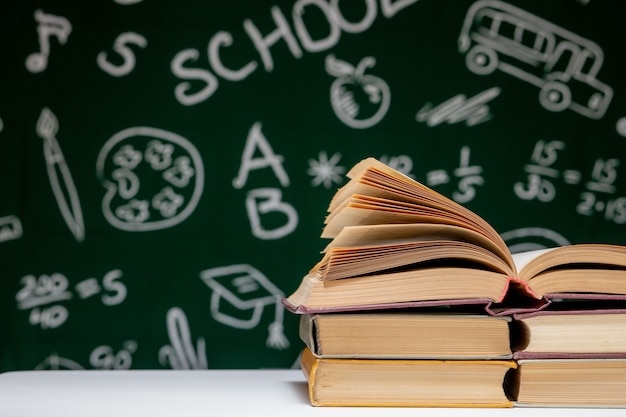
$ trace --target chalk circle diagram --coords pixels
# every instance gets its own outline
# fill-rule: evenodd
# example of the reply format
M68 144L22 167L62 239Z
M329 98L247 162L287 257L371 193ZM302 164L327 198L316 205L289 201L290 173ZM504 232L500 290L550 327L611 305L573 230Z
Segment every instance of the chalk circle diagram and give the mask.
M512 253L517 253L527 251L536 250L569 245L570 241L558 233L550 229L539 227L526 227L517 229L500 234L503 239Z
M364 57L356 67L347 62L337 59L333 54L326 56L325 65L326 72L336 78L333 82L330 89L330 99L333 110L339 119L347 126L358 129L368 128L380 122L387 112L390 105L391 95L389 87L384 80L376 76L364 73L367 69L374 66L376 62L375 57Z
M96 166L97 176L107 190L102 202L102 210L105 217L112 226L125 231L137 232L158 230L174 226L185 220L196 208L204 188L204 168L199 152L190 141L177 134L152 127L131 127L117 133L107 141L99 153Z

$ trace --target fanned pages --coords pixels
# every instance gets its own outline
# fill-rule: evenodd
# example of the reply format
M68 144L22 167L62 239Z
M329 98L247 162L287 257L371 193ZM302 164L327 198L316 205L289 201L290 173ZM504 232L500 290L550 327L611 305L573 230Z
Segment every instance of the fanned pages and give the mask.
M520 254L513 256L503 240L491 225L477 214L409 177L372 158L367 158L355 165L347 174L350 180L335 193L329 205L322 237L330 239L318 263L311 268L292 295L282 301L289 310L303 313L453 304L484 304L490 312L493 303L500 312L508 308L523 311L543 308L555 298L626 299L626 246L604 244L579 244Z

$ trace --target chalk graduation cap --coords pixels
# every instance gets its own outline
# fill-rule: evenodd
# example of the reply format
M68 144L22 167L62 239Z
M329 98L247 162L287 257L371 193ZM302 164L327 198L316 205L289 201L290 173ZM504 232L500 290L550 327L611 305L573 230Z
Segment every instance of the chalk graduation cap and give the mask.
M264 309L268 306L274 306L274 320L270 325L268 330L269 334L266 344L269 348L284 349L289 346L289 342L284 334L283 327L284 308L281 303L284 294L257 269L247 264L237 264L227 266L208 269L201 272L200 277L213 291L211 299L211 315L220 323L239 329L253 329L259 324Z

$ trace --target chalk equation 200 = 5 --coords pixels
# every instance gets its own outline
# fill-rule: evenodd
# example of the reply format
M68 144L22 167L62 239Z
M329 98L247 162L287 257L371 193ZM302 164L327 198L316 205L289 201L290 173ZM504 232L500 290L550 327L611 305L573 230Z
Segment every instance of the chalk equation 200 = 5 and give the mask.
M70 289L70 281L65 275L60 273L42 274L38 276L31 274L23 276L20 280L21 287L15 295L16 309L30 311L29 318L29 324L46 329L56 329L65 323L69 317L69 310L66 304L76 296L81 300L85 300L100 295L100 302L105 306L109 307L119 305L127 298L127 287L121 280L123 274L120 269L108 271L100 281L94 277L81 280Z

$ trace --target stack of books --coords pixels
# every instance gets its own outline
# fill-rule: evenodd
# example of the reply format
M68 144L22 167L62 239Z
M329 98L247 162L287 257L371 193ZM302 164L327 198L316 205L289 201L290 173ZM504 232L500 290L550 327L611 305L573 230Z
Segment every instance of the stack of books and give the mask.
M320 260L302 279L293 293L282 301L288 310L301 316L300 336L306 346L302 355L302 368L308 379L311 404L321 406L382 406L511 407L518 404L539 406L579 404L592 399L592 391L572 394L574 383L561 394L557 388L546 391L541 386L560 378L562 387L567 386L567 373L594 373L581 368L585 366L595 369L598 392L608 378L616 393L599 398L592 405L626 406L618 392L626 387L626 370L621 363L626 354L624 340L600 359L595 351L565 362L563 347L544 351L534 318L547 317L584 316L593 323L600 321L610 328L609 317L626 317L621 309L599 310L596 302L626 307L626 247L601 244L582 244L512 255L503 240L487 221L463 206L370 157L355 165L348 173L349 182L338 190L330 202L322 237L331 239ZM560 309L575 304L565 300L577 300L594 308ZM564 340L547 327L543 340ZM575 359L580 367L571 369Z
M550 407L561 406L592 407L626 407L626 322L626 311L623 304L616 303L616 308L606 308L601 302L579 303L569 300L567 309L547 310L513 315L513 332L518 344L514 349L514 359L519 363L509 389L518 406Z

